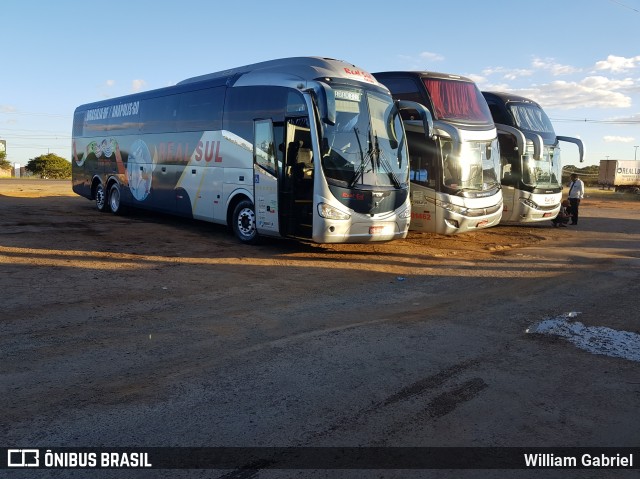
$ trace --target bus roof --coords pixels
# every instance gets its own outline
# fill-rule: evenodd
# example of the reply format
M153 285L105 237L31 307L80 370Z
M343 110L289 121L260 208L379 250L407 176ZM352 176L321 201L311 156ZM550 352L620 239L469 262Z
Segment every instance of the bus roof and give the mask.
M509 102L516 102L527 103L532 104L540 108L542 108L539 103L526 97L507 92L483 91L482 93L485 97L492 97L496 98L501 101L505 104Z
M291 57L289 58L277 59L243 66L189 78L178 83L178 85L194 83L219 78L225 78L250 73L266 74L271 73L280 73L298 77L302 81L309 81L324 77L345 78L366 82L380 86L373 76L366 71L352 64L336 59L321 57Z
M374 73L374 76L413 76L421 78L432 78L454 80L463 81L465 82L476 83L470 78L459 75L438 72L424 71L386 71L384 72L378 72Z
M189 78L179 82L175 86L171 86L88 103L78 106L76 112L92 108L141 99L171 94L181 91L185 91L214 86L237 86L275 84L287 84L291 85L328 77L349 79L374 85L387 91L386 87L381 84L368 72L352 64L339 60L322 57L292 57L287 58L271 60Z

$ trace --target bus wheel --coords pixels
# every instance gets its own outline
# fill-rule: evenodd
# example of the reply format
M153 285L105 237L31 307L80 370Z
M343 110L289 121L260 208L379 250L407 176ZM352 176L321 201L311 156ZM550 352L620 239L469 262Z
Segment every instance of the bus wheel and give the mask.
M109 190L108 199L108 203L110 211L114 214L118 214L122 212L120 187L119 187L118 183L113 183Z
M257 242L258 237L256 225L256 218L254 206L250 200L242 200L236 207L233 214L232 227L235 235L240 241L246 244L252 244Z
M95 195L95 201L97 210L104 213L107 209L107 201L105 189L102 183L101 183L96 186Z

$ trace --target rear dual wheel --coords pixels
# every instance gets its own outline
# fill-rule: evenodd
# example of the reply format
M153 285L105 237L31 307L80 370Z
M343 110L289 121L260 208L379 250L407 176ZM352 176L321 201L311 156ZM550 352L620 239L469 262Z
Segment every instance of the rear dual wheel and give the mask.
M104 185L101 183L96 186L95 195L94 194L95 202L97 210L101 212L106 212L108 208L107 201L107 193L105 190Z
M121 197L121 191L118 183L113 183L109 189L108 200L109 210L114 214L119 214L122 212Z

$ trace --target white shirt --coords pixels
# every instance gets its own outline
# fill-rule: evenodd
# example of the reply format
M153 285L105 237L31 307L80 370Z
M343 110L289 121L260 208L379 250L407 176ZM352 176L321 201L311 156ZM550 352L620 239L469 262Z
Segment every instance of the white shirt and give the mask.
M584 183L578 178L569 184L569 188L568 198L578 199L582 199L584 196Z

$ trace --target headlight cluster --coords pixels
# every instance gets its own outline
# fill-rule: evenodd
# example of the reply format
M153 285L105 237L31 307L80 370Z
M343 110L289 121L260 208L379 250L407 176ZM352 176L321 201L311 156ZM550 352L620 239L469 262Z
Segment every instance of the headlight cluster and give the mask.
M411 207L407 208L397 216L401 219L407 219L411 217Z
M464 215L468 214L468 208L464 207L462 207L449 203L441 201L437 201L435 205L457 214Z
M338 220L345 220L350 219L351 215L340 210L332 206L325 203L318 203L318 212L321 217L329 219Z

